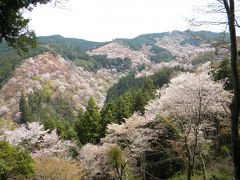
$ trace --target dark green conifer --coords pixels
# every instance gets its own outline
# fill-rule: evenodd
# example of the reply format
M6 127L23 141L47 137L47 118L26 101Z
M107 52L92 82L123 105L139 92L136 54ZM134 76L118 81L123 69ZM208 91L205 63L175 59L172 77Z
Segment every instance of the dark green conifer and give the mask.
M22 93L19 104L19 109L21 113L21 117L20 122L23 123L31 122L31 111L28 105L28 103L24 95Z
M93 97L90 97L88 104L85 111L84 116L80 115L83 113L81 112L79 113L79 117L76 123L75 124L75 128L77 132L79 139L82 144L85 144L89 142L94 143L95 143L99 142L100 134L100 120L101 118L98 106L97 106L95 101Z

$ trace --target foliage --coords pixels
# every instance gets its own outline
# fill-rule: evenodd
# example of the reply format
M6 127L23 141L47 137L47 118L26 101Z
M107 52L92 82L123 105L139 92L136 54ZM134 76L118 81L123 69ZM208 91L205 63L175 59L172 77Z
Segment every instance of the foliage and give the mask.
M31 121L31 118L30 109L28 105L27 101L23 94L22 94L20 98L19 105L19 110L21 113L21 118L20 122L22 123L26 123Z
M47 50L45 48L41 46L37 46L37 48L35 49L29 49L28 53L21 56L18 55L16 51L12 48L7 46L7 43L3 43L5 42L1 43L0 44L0 83L0 87L12 76L15 69L15 68L19 66L23 59L25 59L39 54Z
M180 145L183 149L178 150L180 154L184 153L188 179L192 174L198 157L204 168L204 164L202 156L204 147L207 143L211 142L211 137L209 137L210 134L214 134L216 126L213 120L215 116L219 118L217 121L226 115L223 105L229 101L229 94L225 91L223 89L221 84L213 81L208 73L207 69L202 69L195 73L184 73L177 77L171 80L169 86L163 93L160 100L162 110L164 114L172 119L175 124L179 129L181 137ZM208 129L211 132L207 132Z
M135 76L134 74L130 74L128 75L123 77L115 84L109 89L107 93L106 102L110 100L115 100L115 99L123 94L128 91L134 91L138 89L143 86L143 79L145 78L135 78Z
M219 65L213 70L213 76L215 81L220 81L221 79L224 83L224 89L229 91L232 90L233 90L232 76L231 67L230 69L230 64L229 60L225 59L226 60L221 61Z
M34 47L36 43L36 39L35 34L34 32L29 30L28 27L29 19L25 19L23 16L22 10L31 10L32 6L36 6L38 3L41 4L45 4L51 1L49 0L38 0L20 1L16 1L14 2L10 0L4 0L6 1L1 1L0 6L0 22L1 26L0 31L1 36L0 37L0 42L5 41L7 41L9 45L14 47L17 48L18 52L20 53L27 52L29 48L30 47Z
M213 180L217 180L219 179L224 180L228 180L233 179L233 168L230 161L229 157L220 157L222 158L215 161L210 162L210 163L207 168L206 177L208 179ZM177 172L172 178L171 176L171 180L184 180L186 179L185 175L180 172ZM199 180L203 179L202 174L202 172L198 171L196 171L192 178L194 180Z
M109 89L107 93L106 102L107 102L110 100L114 100L123 94L127 92L135 91L135 92L139 90L140 89L144 89L144 83L147 83L147 81L153 81L153 84L154 88L159 88L163 86L164 84L168 83L170 79L173 74L180 71L184 71L184 69L177 67L173 68L165 68L158 71L152 75L148 77L135 77L135 75L131 73L128 75L123 77L115 84Z
M195 65L203 64L207 62L212 61L214 58L214 52L202 52L204 53L200 53L195 57L193 57L195 58L191 61L192 65L197 66Z
M100 132L100 136L101 138L105 136L106 130L107 125L110 124L110 123L115 121L116 111L117 111L116 106L116 104L111 101L106 105L105 105L103 109L102 109L100 113L101 113L101 119L100 123L101 125Z
M154 46L155 46L155 44L156 40L154 39L162 37L167 33L155 33L153 34L147 34L141 35L133 39L117 39L117 41L120 41L128 46L132 49L135 50L139 50L141 49L143 44Z
M124 123L120 124L108 124L107 135L102 140L103 143L117 144L121 147L128 158L128 162L129 169L133 171L137 175L143 177L143 176L151 178L148 174L151 174L160 178L168 178L181 168L180 166L178 158L173 158L174 154L172 148L171 141L177 141L178 133L174 127L168 122L162 118L154 116L149 112L145 112L147 113L144 117L136 114L129 118ZM158 167L160 163L162 166Z
M185 45L187 43L194 45L198 45L200 40L201 39L207 41L218 41L222 40L223 37L225 41L225 42L229 42L229 37L224 33L218 33L207 31L194 31L188 30L183 32L177 31L172 31L174 32L172 33L177 32L185 35L190 38L188 38L182 41L181 45ZM135 50L139 50L141 49L143 44L150 46L155 46L156 40L157 38L161 38L168 34L170 32L166 32L162 33L158 33L148 34L141 35L135 38L131 39L118 39L115 41L119 41L128 46L132 49Z
M129 118L134 112L139 112L144 115L145 111L144 106L146 105L148 101L154 98L155 94L156 88L153 83L153 81L149 78L144 78L140 79L143 81L138 81L141 83L141 87L139 89L133 90L128 90L124 93L118 97L114 97L116 98L113 102L113 100L106 102L101 112L102 114L103 122L114 122L119 123L123 122L125 118ZM110 113L111 116L107 117L106 116L106 112Z
M160 136L156 137L155 141L151 141L152 147L152 149L145 152L144 153L141 159L147 163L144 167L145 171L147 172L145 176L150 179L153 175L156 177L163 179L169 179L169 177L171 177L182 168L182 164L180 159L174 151L173 144L177 141L179 140L179 134L178 130L171 121L160 116L157 116L157 118L158 122L164 130L164 134L160 134ZM155 129L159 127L156 125L151 128Z
M3 135L5 131L9 130L13 130L15 128L19 126L15 123L11 121L0 118L0 136L2 136Z
M125 118L129 118L134 112L138 112L143 115L145 114L145 106L149 101L155 97L157 87L162 87L164 84L169 82L169 80L174 73L183 69L179 68L167 68L157 72L153 75L149 77L143 77L135 78L134 74L130 74L122 78L108 90L105 104L101 112L103 125L105 125L110 122L119 123L123 122ZM108 118L105 114L109 114Z
M123 58L125 59L119 58L114 58L116 59L110 58L109 58L105 55L96 55L92 56L84 55L84 57L80 57L84 60L78 59L77 58L74 62L78 65L83 67L87 70L95 71L102 68L111 69L115 69L118 71L124 71L128 69L129 69L132 64L132 61L128 58Z
M167 50L163 48L156 46L152 46L150 50L151 54L152 52L153 54L150 58L151 61L158 63L163 62L167 62L171 60L174 60L176 57L171 54L172 53Z
M182 41L181 44L181 45L185 45L186 43L194 45L200 45L198 44L202 41L213 42L225 42L225 43L230 41L230 40L229 36L225 32L219 33L208 31L195 31L187 30L183 32L189 35L189 38Z
M125 157L123 152L119 146L116 145L114 146L109 147L107 151L107 155L108 161L110 165L114 170L115 171L115 175L113 176L117 177L117 179L121 180L126 179L130 179L131 177L131 175L128 171L127 164L127 158ZM130 175L130 177L128 177L129 175Z
M28 178L32 176L34 172L33 169L33 161L31 157L26 151L19 147L14 147L10 145L6 142L5 141L1 141L0 144L0 178L1 180L5 180L9 178L15 178L13 179L24 178Z
M88 56L89 57L86 53L86 52L99 47L102 45L104 45L104 43L100 42L96 42L88 41L81 39L69 38L65 38L59 35L55 35L51 36L40 36L38 39L39 48L40 47L44 47L48 50L52 51L59 54L66 59L68 59L72 61L79 59L84 59L88 60Z
M89 144L84 145L80 151L79 158L81 165L83 168L87 179L127 179L131 180L134 179L131 174L128 168L127 167L127 158L122 154L124 153L120 148L120 147L115 144L111 144L105 143L101 145L95 145L91 144L87 143Z
M79 180L83 179L84 175L84 173L79 163L73 160L67 160L62 158L52 157L39 157L34 159L34 168L35 172L34 179L38 180L47 179L66 180Z
M0 43L0 58L1 56L0 63L0 87L11 77L15 69L18 65L22 63L22 60L35 56L44 52L49 51L54 52L59 54L66 59L73 61L83 58L85 61L90 63L92 61L88 61L89 57L86 53L86 51L97 48L98 47L104 44L105 43L87 41L79 39L67 38L61 37L63 36L59 36L54 36L39 37L36 43L36 47L28 49L28 53L25 53L20 56L18 54L16 50L10 47L4 42Z
M95 100L92 98L94 97L90 97L85 113L81 112L79 113L77 121L75 123L75 129L77 133L79 139L82 144L85 144L89 142L94 143L95 143L99 142L101 126L100 121L101 117L98 106L97 107Z
M22 113L22 117L23 123L29 122L33 122L37 121L43 123L45 128L52 130L57 129L57 133L64 139L77 139L77 135L75 131L73 126L75 118L76 118L73 111L73 106L71 103L72 101L66 97L60 97L53 99L49 98L52 93L52 87L48 84L43 85L43 90L35 92L25 97L29 100L23 100L26 98L22 96L19 106Z

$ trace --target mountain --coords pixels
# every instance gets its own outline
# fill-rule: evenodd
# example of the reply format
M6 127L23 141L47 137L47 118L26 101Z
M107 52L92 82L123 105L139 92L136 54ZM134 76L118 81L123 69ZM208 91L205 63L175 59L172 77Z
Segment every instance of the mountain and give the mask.
M209 43L215 41L219 42L224 41L228 42L229 40L226 34L203 31L194 32L192 31L186 31L182 32L178 31L172 31L174 32L169 32L149 34L144 34L132 39L117 39L110 42L95 42L71 38L65 38L59 35L47 36L42 36L38 38L38 45L36 49L31 49L28 54L26 54L20 58L12 48L8 47L6 43L0 43L0 87L13 75L13 71L20 63L24 59L49 51L59 54L64 58L71 61L75 61L79 65L88 70L95 70L103 68L116 68L120 70L134 68L132 69L141 68L143 64L149 67L153 63L169 62L173 60L180 61L193 58L198 51L211 51ZM105 55L109 57L118 58L108 60L104 57L98 55ZM122 60L121 59L123 57L127 58Z
M109 58L130 58L132 61L131 69L133 69L136 71L143 66L149 71L154 71L164 66L174 66L179 65L185 67L191 67L196 64L206 62L215 55L214 53L216 49L210 44L223 41L228 42L228 39L223 34L204 31L195 32L189 31L179 32L181 31L175 31L171 32L159 33L141 35L133 39L117 39L102 46L87 53L91 56L98 55L105 55ZM215 58L222 58L225 52L221 53L220 51L219 57L214 57Z
M100 42L94 42L81 39L69 38L65 38L59 35L54 35L52 36L41 36L38 38L39 46L39 47L43 47L47 49L45 50L49 50L55 52L59 54L66 59L72 60L73 61L78 58L82 55L87 51L89 51L99 47L105 44L106 43Z
M13 76L2 88L0 92L1 99L0 100L0 116L3 116L8 119L17 118L18 114L18 106L20 98L22 93L29 94L38 91L38 90L49 91L51 92L51 98L69 96L73 99L72 103L73 103L76 110L82 107L86 106L88 100L91 96L94 97L100 107L102 106L106 95L107 89L109 89L117 79L117 73L112 72L109 70L103 69L97 72L91 72L83 70L83 68L75 66L71 61L67 61L60 56L53 53L48 52L39 55L32 58L26 59L15 71Z
M6 43L1 43L0 46L0 86L11 76L14 70L21 62L23 60L48 51L55 52L61 55L65 58L73 61L83 54L87 51L98 47L104 44L105 43L97 42L93 42L79 39L69 38L65 38L61 36L57 35L53 35L55 36L43 36L39 37L37 43L38 41L37 48L35 49L30 49L28 53L29 54L25 54L21 57L15 52L13 48L9 47L8 47Z
M213 59L222 59L226 51L220 51L216 54L215 49L210 42L220 42L221 39L228 41L223 34L204 31L195 32L191 31L174 31L169 32L141 35L133 39L116 39L110 42L93 42L80 39L66 38L58 35L42 37L38 37L38 48L29 50L29 53L20 58L18 56L13 49L4 44L0 44L0 97L0 116L9 119L18 119L19 115L18 110L18 106L21 94L28 94L46 88L51 90L51 98L62 96L70 97L73 101L74 107L77 111L80 107L84 109L90 96L94 97L100 107L102 107L109 88L121 77L129 73L133 73L138 77L151 75L158 71L164 67L179 67L185 69L190 69L197 65Z
M141 35L132 39L116 39L110 42L92 42L59 36L39 37L37 49L32 50L27 54L19 58L13 49L4 44L0 44L0 76L1 83L0 92L0 141L5 140L12 146L22 151L25 149L33 155L36 179L41 179L42 175L56 179L62 179L54 175L60 174L63 178L62 173L54 173L59 166L72 170L73 176L63 175L72 179L106 179L120 177L134 179L184 179L184 172L188 172L188 178L196 171L194 178L207 177L211 179L233 179L233 168L231 163L231 134L229 124L229 106L232 95L232 89L231 72L228 49L214 45L228 40L223 34L203 31L199 32L185 31L174 31L170 32ZM78 177L78 171L85 174ZM120 170L121 177L116 174Z

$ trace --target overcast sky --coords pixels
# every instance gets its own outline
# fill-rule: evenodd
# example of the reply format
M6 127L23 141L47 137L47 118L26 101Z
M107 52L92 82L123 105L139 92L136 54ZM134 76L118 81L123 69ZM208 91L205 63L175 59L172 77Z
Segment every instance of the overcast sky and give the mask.
M185 30L189 28L189 25L185 19L190 17L194 14L193 9L204 4L211 0L68 0L69 2L64 4L65 8L57 8L50 5L43 5L35 7L32 12L26 12L24 16L31 19L30 25L30 29L35 30L38 36L43 36L48 35L59 34L65 37L72 37L95 41L109 41L116 38L132 38L141 34L163 32L175 30ZM212 28L213 31L219 31L219 29Z

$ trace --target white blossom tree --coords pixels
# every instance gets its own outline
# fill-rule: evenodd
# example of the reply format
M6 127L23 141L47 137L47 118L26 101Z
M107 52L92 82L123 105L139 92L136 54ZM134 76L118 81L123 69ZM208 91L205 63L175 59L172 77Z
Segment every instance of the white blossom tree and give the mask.
M113 145L108 144L98 145L94 145L89 143L89 144L84 145L80 151L79 156L79 158L81 165L85 171L86 175L88 178L92 178L96 176L104 176L109 175L110 177L113 173L111 170L110 166L108 165L107 152L108 148L112 146Z
M144 116L142 116L136 113L131 117L127 119L121 124L109 124L107 128L107 136L100 141L103 143L118 144L122 148L128 159L128 165L131 171L136 175L145 176L146 170L146 156L147 152L157 153L161 154L162 152L168 154L167 156L172 153L167 150L171 145L170 141L176 138L176 132L174 128L170 128L169 124L167 123L165 119L151 113L152 108L157 108L154 106L148 107L148 108ZM160 159L160 161L164 159Z
M121 180L124 179L128 179L131 175L130 171L128 169L128 158L126 158L125 153L117 144L113 144L105 143L101 145L94 145L89 143L85 145L84 145L80 151L79 156L80 163L83 168L85 172L85 176L90 179L98 178L103 179L107 178L108 179L112 177L112 178Z
M1 137L0 135L0 139L8 141L10 144L15 146L19 145L31 151L32 155L36 157L37 156L50 156L54 155L66 157L69 157L69 153L72 148L76 148L76 146L73 142L69 141L65 141L61 140L59 136L57 135L56 130L54 130L50 132L49 130L44 130L44 127L38 122L33 122L25 125L25 124L11 131L6 131Z
M141 116L136 113L131 117L125 120L125 122L119 125L119 124L112 123L114 124L109 124L107 128L107 133L106 137L102 139L102 142L112 143L116 143L121 145L122 147L126 147L130 150L129 154L132 154L137 156L142 152L146 150L150 149L149 141L153 139L157 135L157 131L153 129L147 127L143 127L149 124L155 122L155 116ZM157 130L161 132L161 129Z
M208 127L214 128L213 123L213 118L217 116L221 115L225 113L224 105L229 101L229 94L223 90L222 84L213 81L209 73L205 68L194 73L184 73L175 78L171 80L169 87L164 90L162 96L160 100L160 107L164 115L171 118L173 121L181 131L184 152L186 152L187 179L191 179L193 173L196 160L196 155L199 154L203 167L203 171L205 175L205 166L204 161L202 157L201 150L201 145L204 141L205 144L209 139L204 138L204 133L206 128Z

